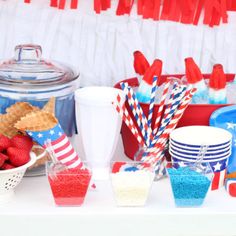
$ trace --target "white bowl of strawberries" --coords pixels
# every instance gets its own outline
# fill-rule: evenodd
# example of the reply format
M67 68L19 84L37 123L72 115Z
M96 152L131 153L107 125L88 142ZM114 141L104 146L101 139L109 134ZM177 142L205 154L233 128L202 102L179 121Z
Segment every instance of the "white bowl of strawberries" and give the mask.
M14 193L14 189L20 182L27 168L31 166L36 162L37 158L35 154L31 151L33 143L30 137L22 135L17 135L12 138L11 139L1 134L0 135L0 203L2 203L10 200Z

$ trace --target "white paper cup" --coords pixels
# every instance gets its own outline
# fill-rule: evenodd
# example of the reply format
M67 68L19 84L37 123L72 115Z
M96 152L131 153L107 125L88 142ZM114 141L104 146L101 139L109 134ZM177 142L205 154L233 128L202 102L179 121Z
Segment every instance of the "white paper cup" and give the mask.
M186 127L182 127L178 128L171 132L170 137L171 140L180 145L182 144L183 145L191 147L195 147L197 148L204 144L209 146L212 147L222 146L222 144L226 144L232 140L232 134L229 132L223 129L214 127L206 126L184 126Z
M98 180L102 179L109 178L109 164L114 154L117 144L120 132L122 121L120 116L111 103L116 100L117 95L119 94L121 98L121 104L124 104L125 97L122 90L117 89L110 87L87 87L76 90L75 94L76 108L76 121L78 129L78 132L81 138L87 161L91 163L92 167L93 174L93 178Z

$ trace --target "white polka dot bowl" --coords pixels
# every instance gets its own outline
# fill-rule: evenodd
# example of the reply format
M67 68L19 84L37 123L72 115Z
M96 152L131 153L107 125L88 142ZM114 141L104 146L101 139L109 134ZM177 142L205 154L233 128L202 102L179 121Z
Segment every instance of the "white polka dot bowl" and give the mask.
M31 166L35 163L37 159L36 155L32 152L30 154L30 161L24 165L13 169L5 170L0 170L0 204L6 203L7 202L11 200L11 199L14 195L14 190L17 185L21 182L22 178L24 175L27 168Z

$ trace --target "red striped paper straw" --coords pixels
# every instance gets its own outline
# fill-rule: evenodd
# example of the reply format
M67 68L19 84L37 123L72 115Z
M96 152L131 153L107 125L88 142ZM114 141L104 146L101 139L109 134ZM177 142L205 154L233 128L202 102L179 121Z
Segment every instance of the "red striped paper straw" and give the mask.
M132 119L129 114L127 109L125 108L125 104L122 105L122 108L119 100L119 96L118 94L117 99L113 104L116 110L120 115L122 119L130 130L135 137L139 143L140 145L145 146L145 144L136 127L134 124Z
M187 89L185 96L180 104L173 117L161 135L156 142L157 142L154 147L158 146L159 144L163 143L168 139L169 135L170 132L175 128L178 123L178 122L182 116L185 110L191 101L192 97L195 92L193 93L192 94L192 89L188 90ZM195 88L194 90L196 91Z
M158 162L162 156L161 157L162 151L163 151L169 137L170 132L175 128L182 116L185 110L188 106L191 101L192 97L196 91L196 89L191 89L186 92L186 96L185 97L181 103L179 108L171 121L167 126L165 130L158 140L158 141L154 147L149 149L150 154L154 154L152 155L153 156L149 155L141 160L144 162L151 163L153 164Z
M145 133L147 133L148 132L148 128L147 119L136 97L132 88L130 87L128 87L128 98L133 105L138 116L140 120L143 125Z
M185 86L181 86L176 88L172 95L173 95L172 98L169 99L167 108L166 109L163 118L162 117L160 128L159 128L157 133L155 137L156 139L162 133L164 129L168 124L171 120L171 119L174 115L177 109L181 102L181 101L185 95L185 92L184 92L186 88ZM174 97L177 95L178 95L178 97Z
M125 83L121 83L121 86L127 97L131 110L133 114L144 139L146 144L146 140L145 137L147 137L148 131L147 119L146 118L140 105L136 97L132 88L127 85L129 84Z
M160 102L158 111L154 126L153 132L154 136L156 134L158 130L159 124L161 120L162 115L164 107L168 92L170 84L170 81L169 81L165 84L163 92L161 99L161 102Z

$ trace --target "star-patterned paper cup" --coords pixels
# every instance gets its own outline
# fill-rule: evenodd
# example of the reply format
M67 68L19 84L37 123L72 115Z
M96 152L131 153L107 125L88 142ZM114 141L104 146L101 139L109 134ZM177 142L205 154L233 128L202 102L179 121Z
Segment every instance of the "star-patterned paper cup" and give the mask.
M46 149L46 141L50 141L57 160L64 164L69 168L82 167L82 162L72 146L68 138L65 134L60 125L61 124L58 124L51 129L39 131L34 131L26 130L27 134L36 142Z

